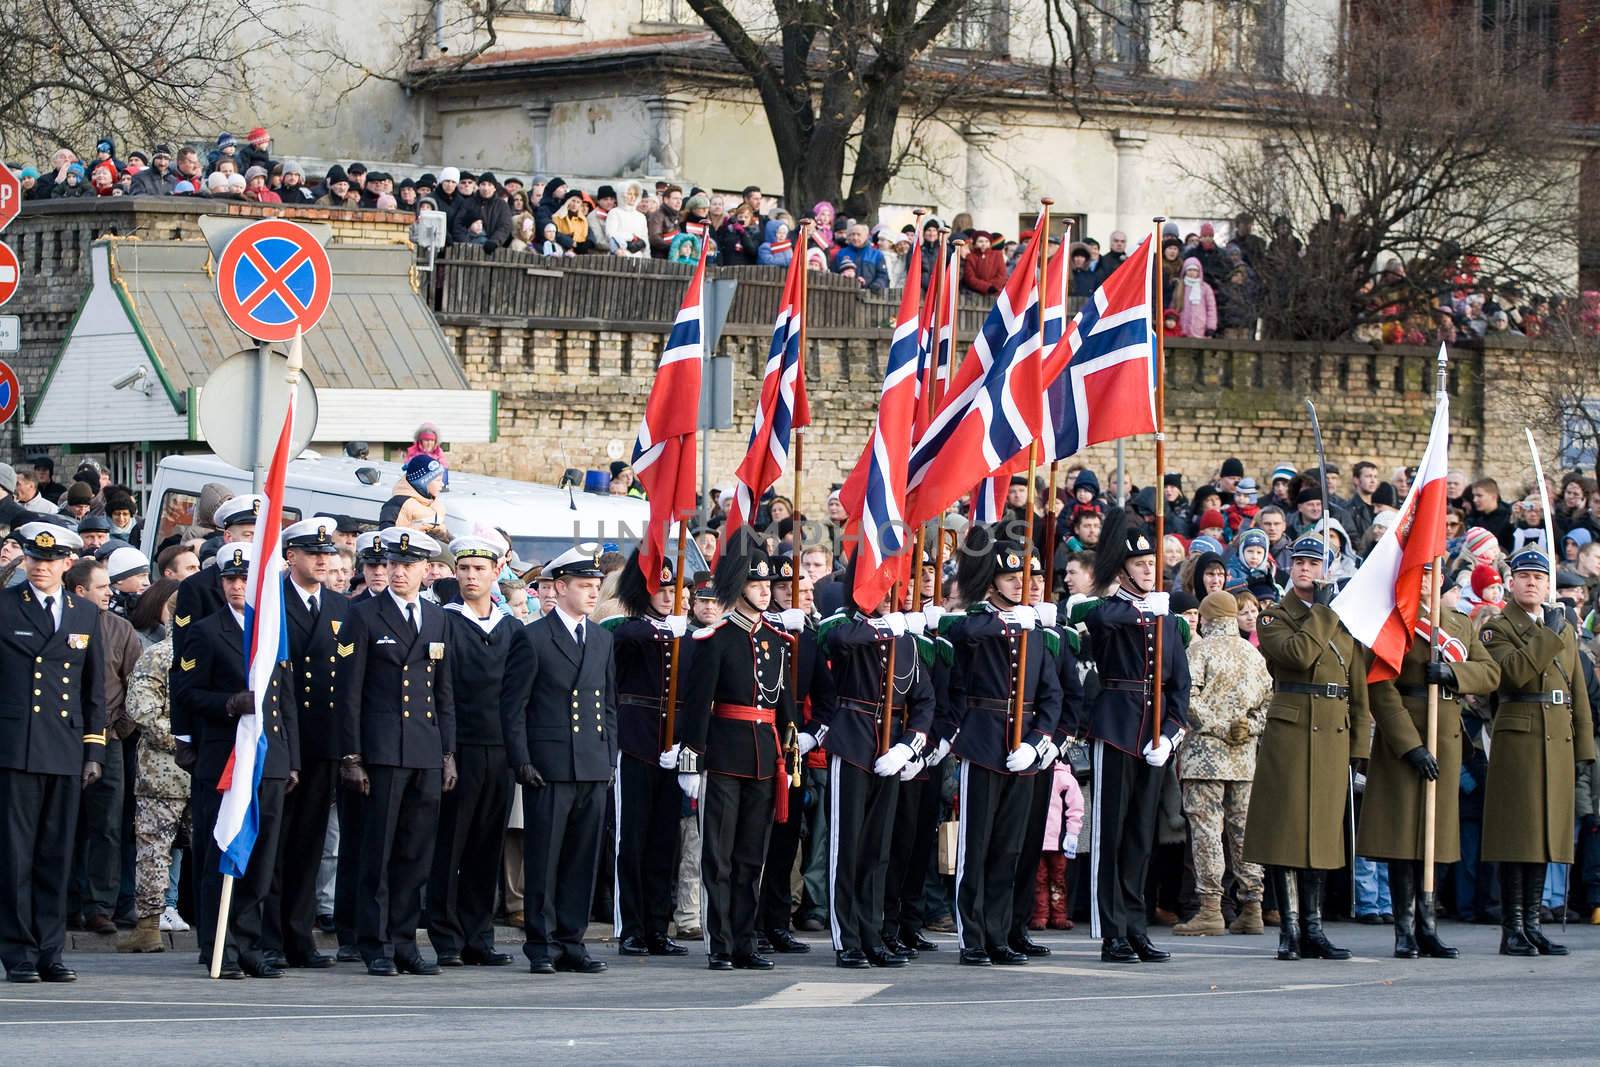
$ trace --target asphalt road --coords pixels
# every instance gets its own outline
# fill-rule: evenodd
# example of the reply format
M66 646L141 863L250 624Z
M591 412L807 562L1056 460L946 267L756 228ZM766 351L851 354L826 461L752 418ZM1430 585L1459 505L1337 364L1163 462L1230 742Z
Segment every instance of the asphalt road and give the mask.
M294 971L279 981L210 982L190 951L138 957L82 952L67 957L82 975L76 985L0 985L0 1062L79 1064L499 1063L760 1064L1150 1063L1319 1065L1600 1062L1600 927L1574 926L1565 936L1573 955L1520 961L1497 956L1497 928L1444 924L1444 937L1464 950L1459 961L1395 961L1389 928L1332 923L1329 936L1359 953L1353 961L1280 963L1271 958L1276 937L1156 938L1176 954L1167 965L1101 965L1097 943L1077 932L1044 938L1056 954L1023 967L976 969L958 967L951 940L902 971L842 972L821 940L809 956L783 956L775 972L712 974L698 953L683 960L622 960L607 943L592 948L611 968L601 976L532 976L523 967L447 970L441 977L370 978L352 964L321 972Z

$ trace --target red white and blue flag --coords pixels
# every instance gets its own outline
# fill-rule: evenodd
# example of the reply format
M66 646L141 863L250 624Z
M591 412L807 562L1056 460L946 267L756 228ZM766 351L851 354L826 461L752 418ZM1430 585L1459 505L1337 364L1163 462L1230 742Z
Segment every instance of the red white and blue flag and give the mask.
M1091 445L1156 430L1154 395L1156 371L1155 341L1151 323L1154 246L1148 237L1090 297L1043 360L1041 376L1046 384L1042 436L1044 463L1064 459Z
M908 577L910 558L906 550L912 533L904 518L906 471L919 399L918 374L922 354L919 301L920 285L920 256L911 256L888 356L875 425L861 458L841 489L841 503L850 518L845 531L856 542L853 598L862 611L874 611L895 582Z
M632 466L647 494L650 511L648 530L640 545L640 567L650 591L659 591L666 536L672 523L684 519L696 506L695 460L705 346L703 288L709 241L701 241L701 253L679 311L667 338L633 449Z
M953 248L947 248L945 264L930 282L922 311L919 343L921 364L918 373L918 400L914 432L918 437L925 430L948 387L954 355L955 330L960 304L960 258ZM920 255L916 266L920 276Z
M932 518L1029 447L1039 434L1043 391L1040 370L1041 335L1037 270L1040 240L1030 243L955 375L941 407L917 441L908 464L908 518L913 524Z
M731 539L740 526L752 521L762 495L780 479L789 468L793 433L810 424L809 410L805 395L801 335L803 329L805 270L804 256L796 256L791 260L775 325L747 453L736 472L736 489L724 523L723 539Z
M258 517L247 586L243 643L246 679L254 699L254 714L240 716L236 725L234 749L216 787L221 796L213 835L220 852L220 873L236 878L245 875L259 831L258 789L269 744L263 731L275 668L290 657L283 601L283 572L282 519L287 465L293 436L296 390L291 387L284 421L271 459L263 492L265 499Z

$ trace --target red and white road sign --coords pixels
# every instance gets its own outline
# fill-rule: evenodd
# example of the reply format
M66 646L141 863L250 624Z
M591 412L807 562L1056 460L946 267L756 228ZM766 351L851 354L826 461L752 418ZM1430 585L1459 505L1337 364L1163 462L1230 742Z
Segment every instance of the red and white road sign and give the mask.
M19 380L11 367L0 359L0 426L10 420L18 411L22 394Z
M232 237L219 258L216 279L220 304L235 328L261 343L290 341L298 331L308 332L326 311L332 292L331 266L326 251L308 229L283 219L264 219L245 227Z
M0 241L0 306L4 305L15 295L20 283L20 263L16 254L11 247Z
M0 230L4 230L18 216L22 199L22 191L19 179L4 163L0 163Z

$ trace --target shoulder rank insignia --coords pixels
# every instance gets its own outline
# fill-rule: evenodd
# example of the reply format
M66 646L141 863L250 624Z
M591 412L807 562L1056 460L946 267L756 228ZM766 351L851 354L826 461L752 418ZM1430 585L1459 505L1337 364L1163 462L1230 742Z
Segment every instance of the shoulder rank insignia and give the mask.
M185 672L194 670L197 665L197 660L190 658L185 658L180 660L180 669Z
M174 623L178 628L186 627L191 622L191 616L187 615L179 615L174 618Z
M347 657L353 654L355 650L355 642L347 644L336 644L337 654L341 657Z

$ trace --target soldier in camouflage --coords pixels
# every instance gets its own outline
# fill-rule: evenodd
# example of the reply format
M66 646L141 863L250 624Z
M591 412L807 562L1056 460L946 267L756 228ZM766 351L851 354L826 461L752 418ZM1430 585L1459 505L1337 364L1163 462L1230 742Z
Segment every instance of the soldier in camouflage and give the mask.
M1187 649L1192 684L1189 710L1191 729L1178 749L1178 762L1184 809L1190 828L1200 912L1173 928L1176 935L1222 934L1227 929L1243 934L1263 934L1262 909L1263 869L1242 859L1243 838L1254 772L1257 741L1264 729L1271 696L1271 676L1262 655L1239 635L1237 601L1229 592L1209 593L1200 606L1199 638ZM1220 909L1225 845L1238 884L1239 914L1230 927L1225 927Z
M168 678L173 656L173 641L170 635L142 652L129 679L125 715L140 727L134 825L136 844L136 927L118 946L118 952L160 952L165 948L158 925L165 906L173 844L181 827L189 821L190 776L177 765L175 756L177 745L171 730Z

